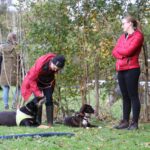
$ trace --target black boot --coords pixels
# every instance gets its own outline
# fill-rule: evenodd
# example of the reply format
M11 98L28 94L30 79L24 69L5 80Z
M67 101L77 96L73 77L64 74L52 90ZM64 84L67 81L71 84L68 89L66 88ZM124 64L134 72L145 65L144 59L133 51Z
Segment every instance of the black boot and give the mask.
M53 124L53 105L49 105L51 106L46 106L46 113L48 126L52 126Z
M113 127L116 129L127 129L129 126L129 121L125 120L121 120L119 124Z
M39 125L42 123L42 107L41 105L38 109L37 116L36 120Z
M137 130L138 128L138 122L132 121L128 128L128 130Z

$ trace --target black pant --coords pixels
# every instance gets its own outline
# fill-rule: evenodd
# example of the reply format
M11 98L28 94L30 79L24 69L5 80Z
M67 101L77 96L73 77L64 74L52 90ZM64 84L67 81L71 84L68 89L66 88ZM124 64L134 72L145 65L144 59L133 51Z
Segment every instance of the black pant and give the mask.
M54 89L53 87L49 87L47 88L46 88L42 90L44 94L45 98L46 96L46 101L45 105L48 106L52 106L53 104L53 97L52 97Z
M140 68L135 68L137 69L133 69L124 71L119 71L118 74L118 78L119 84L123 99L123 119L129 121L131 109L132 107L132 113L133 117L132 120L136 122L138 122L140 111L141 106L140 103L138 92L138 82L140 74Z

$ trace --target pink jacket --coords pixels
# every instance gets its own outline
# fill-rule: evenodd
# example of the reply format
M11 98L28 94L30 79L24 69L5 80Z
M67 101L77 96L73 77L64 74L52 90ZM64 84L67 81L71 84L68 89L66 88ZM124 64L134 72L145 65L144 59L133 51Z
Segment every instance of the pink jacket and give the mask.
M143 34L138 30L134 30L136 31L132 34L128 35L128 36L126 39L125 34L122 34L118 40L112 52L112 54L116 59L116 70L118 71L127 70L135 68L139 68L140 67L138 59L140 54L144 39Z
M47 53L49 54L44 55L37 59L35 63L27 73L25 77L21 86L21 92L22 96L26 102L28 100L32 93L34 93L35 96L41 96L42 92L39 89L37 85L37 79L40 72L42 68L42 66L56 56L56 55L52 53Z

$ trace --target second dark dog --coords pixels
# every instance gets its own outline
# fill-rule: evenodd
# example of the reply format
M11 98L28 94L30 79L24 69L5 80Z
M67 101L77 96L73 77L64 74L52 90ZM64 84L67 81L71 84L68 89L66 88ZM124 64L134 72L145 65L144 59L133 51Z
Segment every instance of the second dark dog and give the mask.
M89 127L98 127L98 126L90 124L89 121L89 116L90 114L94 114L94 110L91 105L85 104L81 107L80 111L75 114L75 116L67 117L64 119L64 124L68 126L75 127L86 127L84 128Z
M34 127L39 126L39 123L35 120L37 120L36 117L37 117L38 107L42 105L44 102L45 104L46 98L44 97L39 99L35 98L28 103L24 106L19 109L18 108L16 112L14 111L6 111L0 112L0 125L7 126L36 126Z

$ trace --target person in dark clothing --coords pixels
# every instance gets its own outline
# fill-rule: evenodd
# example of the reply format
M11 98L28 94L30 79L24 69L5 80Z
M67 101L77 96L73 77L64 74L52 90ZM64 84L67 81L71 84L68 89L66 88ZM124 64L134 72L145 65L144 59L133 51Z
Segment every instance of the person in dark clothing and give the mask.
M48 127L53 125L53 97L52 97L55 85L55 74L64 67L65 63L65 57L62 55L56 55L52 53L47 53L49 54L44 55L37 59L35 63L27 73L27 74L24 79L21 88L21 93L25 101L27 101L31 95L31 94L35 94L33 95L38 98L41 97L46 97L46 111ZM38 118L39 123L41 123L42 111L42 107L40 107L38 113L37 120Z
M118 72L118 80L121 92L123 99L123 118L120 122L119 125L115 126L116 129L126 129L131 130L138 129L138 123L140 112L140 102L138 92L138 82L140 74L140 67L138 59L140 54L144 39L143 35L140 28L139 22L131 16L126 16L122 21L122 26L123 30L125 33L120 36L115 47L112 52L112 54L116 59L116 69ZM130 123L130 114L132 108L132 119Z

